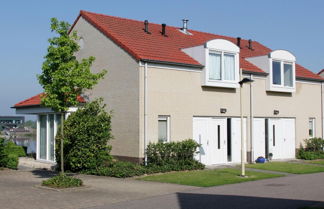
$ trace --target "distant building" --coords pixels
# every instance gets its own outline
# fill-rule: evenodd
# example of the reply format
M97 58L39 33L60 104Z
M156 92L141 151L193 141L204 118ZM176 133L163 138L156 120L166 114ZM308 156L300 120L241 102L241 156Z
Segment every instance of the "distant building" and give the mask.
M20 125L24 124L25 120L25 117L23 116L0 116L0 130L2 130L6 127L10 128L17 127Z

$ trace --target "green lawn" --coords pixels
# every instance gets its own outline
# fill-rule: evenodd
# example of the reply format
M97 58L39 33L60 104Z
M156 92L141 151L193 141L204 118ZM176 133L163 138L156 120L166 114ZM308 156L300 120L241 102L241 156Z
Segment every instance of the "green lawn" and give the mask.
M190 171L174 172L162 174L140 177L139 179L147 181L154 181L168 183L172 183L186 185L202 187L216 186L219 185L230 184L256 180L270 178L279 177L283 175L255 172L247 171L246 174L248 177L243 178L239 176L241 171L237 169L226 168L224 169L205 170L195 171Z
M316 160L304 161L307 163L317 164L324 165L324 160L322 159L320 160Z
M267 170L283 172L297 174L303 174L320 172L324 172L324 167L314 165L297 163L281 162L269 162L271 163L257 164L250 164L246 166L249 168L253 168Z

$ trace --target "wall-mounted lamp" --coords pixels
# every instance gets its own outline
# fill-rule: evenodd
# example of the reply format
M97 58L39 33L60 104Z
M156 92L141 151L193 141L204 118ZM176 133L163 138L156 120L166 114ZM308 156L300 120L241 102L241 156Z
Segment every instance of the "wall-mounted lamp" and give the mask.
M276 115L280 114L279 113L279 110L274 110L273 114Z
M224 114L228 111L227 110L226 108L220 108L220 113Z

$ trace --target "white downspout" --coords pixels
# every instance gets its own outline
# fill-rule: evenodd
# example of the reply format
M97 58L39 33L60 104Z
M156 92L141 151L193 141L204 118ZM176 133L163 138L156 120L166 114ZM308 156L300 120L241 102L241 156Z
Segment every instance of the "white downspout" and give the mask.
M321 124L322 134L322 138L324 138L324 107L323 98L324 100L323 95L323 84L324 84L322 81L321 83Z
M253 134L254 128L254 113L253 109L254 111L253 104L253 82L251 82L250 85L250 140L251 146L250 144L251 150L251 162L254 162L255 158L254 160L254 138ZM250 74L250 79L253 80L253 76L254 75Z
M145 62L144 65L144 162L146 166L147 164L147 155L146 151L147 145L147 62Z

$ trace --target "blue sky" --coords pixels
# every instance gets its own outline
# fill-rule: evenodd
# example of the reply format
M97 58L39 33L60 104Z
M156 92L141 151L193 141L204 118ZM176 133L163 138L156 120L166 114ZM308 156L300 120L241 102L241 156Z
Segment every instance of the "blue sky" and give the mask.
M181 19L185 18L189 19L189 28L219 34L256 40L273 49L287 49L296 55L298 63L311 70L317 72L324 67L324 29L323 25L324 19L324 1L318 0L309 1L305 0L275 0L267 1L263 0L223 1L214 0L210 1L173 0L153 1L143 0L129 1L121 0L115 1L101 0L62 0L48 1L34 0L22 1L13 0L0 3L0 55L1 59L0 66L0 115L13 115L14 111L10 107L17 102L41 92L42 90L35 76L41 73L41 67L48 44L47 39L52 36L49 27L50 18L53 17L73 23L80 10L84 10L140 20L147 19L152 22L176 26L181 26Z

